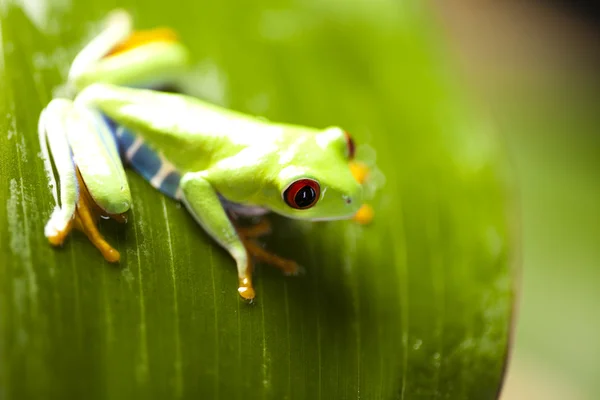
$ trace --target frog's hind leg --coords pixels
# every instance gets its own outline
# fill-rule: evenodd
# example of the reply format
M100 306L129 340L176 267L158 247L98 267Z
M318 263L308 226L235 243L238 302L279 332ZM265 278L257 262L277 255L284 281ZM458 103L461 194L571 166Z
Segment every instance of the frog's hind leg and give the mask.
M130 35L132 31L132 21L130 15L126 12L122 10L116 10L109 14L105 21L104 29L79 52L73 61L70 68L68 78L72 82L76 82L81 78L85 76L87 72L97 64L119 44L127 39Z
M122 222L131 201L125 175L107 125L102 123L101 117L93 112L74 105L71 101L63 99L55 99L42 112L39 122L38 131L43 158L56 206L45 228L45 234L51 244L58 246L62 244L73 228L83 231L109 262L119 261L119 253L108 244L98 231L96 225L100 217L110 217ZM54 175L54 170L59 177L58 186Z
M167 28L161 28L145 31L133 31L131 17L123 10L112 11L106 20L104 30L87 45L76 57L69 72L69 81L79 90L93 83L108 83L126 86L153 88L175 85L189 67L189 56L187 50L178 40L175 32Z

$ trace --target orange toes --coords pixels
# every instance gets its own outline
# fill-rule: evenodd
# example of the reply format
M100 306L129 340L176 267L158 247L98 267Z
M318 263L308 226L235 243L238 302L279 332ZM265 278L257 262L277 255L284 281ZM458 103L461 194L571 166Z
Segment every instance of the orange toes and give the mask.
M247 278L241 278L239 279L239 283L238 292L243 299L248 300L253 300L255 296L255 292L250 279L250 278L245 277Z
M374 211L372 207L366 204L363 204L355 215L354 214L353 220L363 225L371 223L374 217Z
M55 234L51 236L48 236L47 238L50 244L54 246L59 246L63 245L63 244L66 239L66 238L71 231L73 227L73 223L71 221L65 228L64 230L60 231Z
M364 183L369 173L369 170L367 166L363 163L355 161L351 161L349 164L350 169L353 176L357 182L361 184Z
M177 34L172 30L168 28L156 28L154 29L134 32L126 39L113 48L106 56L107 57L126 52L129 50L142 46L149 43L158 42L176 42L178 39Z

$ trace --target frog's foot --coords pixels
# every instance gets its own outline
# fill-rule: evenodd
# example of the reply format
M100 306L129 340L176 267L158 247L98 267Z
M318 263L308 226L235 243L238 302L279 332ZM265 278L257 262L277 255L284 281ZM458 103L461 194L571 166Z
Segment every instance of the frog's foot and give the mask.
M259 222L253 225L241 227L237 226L236 229L241 238L250 239L258 238L264 236L268 234L272 231L270 222L265 218L261 218Z
M249 260L245 275L241 277L239 277L238 290L239 295L245 300L252 301L255 296L255 291L253 287L252 280L252 264Z
M297 275L302 272L301 268L296 262L281 257L262 248L258 243L251 239L243 238L242 236L242 241L250 256L255 259L263 262L282 270L285 275Z
M287 275L298 275L301 271L300 266L295 262L281 257L273 253L269 252L259 245L254 239L261 237L271 232L271 224L266 218L262 218L257 224L245 227L235 227L249 255L253 258L271 265L283 271Z
M47 237L50 244L54 246L62 246L66 238L73 229L74 219L72 219L62 228L57 228L52 226L52 219L48 225L53 228L47 229L52 231L47 233Z
M362 225L365 225L371 223L374 217L374 211L372 207L364 203L353 217L352 219L358 223Z
M358 183L363 184L366 180L369 174L369 170L367 166L363 163L356 161L351 161L349 164L350 169L353 176ZM364 225L371 223L373 219L374 215L374 211L372 207L364 203L361 207L353 217L352 219L357 222Z
M98 220L102 217L113 217L112 215L108 215L102 211L94 201L88 191L86 186L77 170L80 193L75 216L75 227L84 233L92 243L102 254L108 262L118 262L120 259L120 253L109 244L100 233L97 228ZM123 215L119 215L116 219L122 222L126 220Z
M123 214L114 215L103 212L94 201L88 191L84 183L78 170L77 171L77 178L79 186L79 197L77 201L76 210L72 220L62 229L54 232L47 237L51 244L57 246L62 245L64 241L73 228L77 229L83 232L94 245L102 254L107 261L112 262L118 262L120 259L120 253L112 247L104 238L97 229L97 225L98 221L101 217L105 218L109 217L121 222L126 222L126 216Z
M350 169L353 176L357 182L361 184L365 182L366 178L368 177L369 171L368 167L363 163L356 161L351 161L349 164Z

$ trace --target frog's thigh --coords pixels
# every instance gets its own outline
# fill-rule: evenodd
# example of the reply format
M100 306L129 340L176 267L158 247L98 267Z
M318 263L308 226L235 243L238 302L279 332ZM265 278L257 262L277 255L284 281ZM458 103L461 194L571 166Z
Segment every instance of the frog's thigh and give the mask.
M122 10L111 14L107 19L104 30L97 36L76 56L69 73L69 80L79 90L93 83L100 82L140 87L175 84L181 75L189 67L189 57L187 49L178 41L175 33L168 29L158 29L140 32L133 32L130 16Z
M131 196L125 172L119 154L116 142L111 132L111 128L99 112L82 104L76 102L67 118L66 124L68 141L77 167L93 201L107 214L122 214L130 208Z
M117 45L127 39L132 31L132 23L130 15L126 12L122 10L116 10L109 14L105 22L105 26L102 32L86 45L86 47L78 53L71 65L69 73L69 81L76 82L82 77L108 53Z
M248 255L244 245L226 213L216 192L209 181L205 179L202 172L183 174L180 185L182 193L182 200L190 212L207 233L229 252L236 262L239 280L239 286L238 290L241 296L246 299L254 299L254 290L252 286Z
M157 41L144 44L113 55L108 56L91 65L74 79L75 86L80 89L98 82L140 87L159 87L163 85L176 84L181 75L187 70L189 57L186 49L181 43L168 41Z

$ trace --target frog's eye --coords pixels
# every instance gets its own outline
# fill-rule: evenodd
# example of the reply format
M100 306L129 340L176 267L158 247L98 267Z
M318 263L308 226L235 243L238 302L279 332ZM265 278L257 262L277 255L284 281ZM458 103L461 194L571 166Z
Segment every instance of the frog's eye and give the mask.
M286 203L291 207L297 209L306 209L311 207L318 201L320 194L320 187L317 181L310 179L300 179L290 184L287 189L283 193L283 197Z
M348 152L348 157L349 159L353 159L355 154L355 144L353 140L350 135L346 132L344 132L346 140Z

